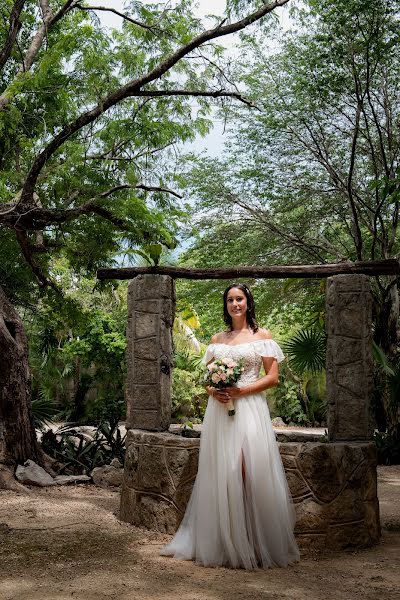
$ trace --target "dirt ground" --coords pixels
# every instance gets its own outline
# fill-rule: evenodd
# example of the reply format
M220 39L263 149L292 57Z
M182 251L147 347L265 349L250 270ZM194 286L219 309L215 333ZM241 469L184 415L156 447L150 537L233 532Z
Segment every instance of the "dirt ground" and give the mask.
M381 544L369 549L302 557L300 564L288 568L252 571L200 567L195 564L159 556L159 549L170 537L135 528L117 520L119 493L89 485L42 488L30 488L30 494L0 491L0 600L7 600L163 600L218 600L247 599L284 600L288 599L305 600L395 600L400 599L400 466L379 468L379 491L382 526Z

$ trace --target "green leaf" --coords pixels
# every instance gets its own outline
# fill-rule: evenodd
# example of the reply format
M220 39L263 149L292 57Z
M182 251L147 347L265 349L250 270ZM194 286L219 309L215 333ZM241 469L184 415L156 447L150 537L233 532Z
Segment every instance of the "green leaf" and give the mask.
M315 373L325 368L326 348L326 335L320 331L313 329L308 329L297 332L290 340L283 343L283 349L289 356L289 364L296 372L301 373L308 371Z

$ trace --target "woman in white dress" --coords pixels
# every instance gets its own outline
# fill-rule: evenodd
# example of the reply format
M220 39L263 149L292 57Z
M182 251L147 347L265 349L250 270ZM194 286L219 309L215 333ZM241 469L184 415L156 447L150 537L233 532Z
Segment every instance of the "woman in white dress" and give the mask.
M225 389L208 388L209 398L202 429L198 471L190 500L180 527L171 542L160 553L180 559L193 560L205 566L221 565L236 568L253 569L259 567L286 566L299 560L299 553L293 532L295 521L295 515L266 400L263 391L278 383L278 363L284 359L281 349L271 338L270 332L258 327L255 317L254 301L250 290L244 284L233 284L224 291L224 318L228 330L213 336L205 354L204 363L208 363L213 359L227 358L244 361L244 371L236 385ZM229 417L226 403L233 399L236 414ZM261 363L264 367L265 376L260 377Z

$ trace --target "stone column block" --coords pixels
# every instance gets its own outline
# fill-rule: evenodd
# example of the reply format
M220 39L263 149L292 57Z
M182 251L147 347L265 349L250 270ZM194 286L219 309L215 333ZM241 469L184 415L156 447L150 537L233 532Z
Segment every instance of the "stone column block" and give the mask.
M326 309L327 351L326 361L328 414L329 441L372 440L374 428L374 421L372 407L373 378L372 339L372 299L369 278L364 275L339 275L328 278L327 283Z
M172 329L175 307L175 293L174 282L171 277L158 275L140 275L131 282L128 289L127 366L126 398L127 402L127 428L161 431L168 429L170 423L171 403L172 338Z

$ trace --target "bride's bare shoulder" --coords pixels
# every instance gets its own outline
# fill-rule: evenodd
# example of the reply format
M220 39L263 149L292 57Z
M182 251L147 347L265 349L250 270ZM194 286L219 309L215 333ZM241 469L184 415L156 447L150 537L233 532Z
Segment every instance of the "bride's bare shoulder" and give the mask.
M226 332L221 332L214 334L211 338L211 343L224 343L226 340Z
M267 329L259 328L257 334L259 334L261 340L262 339L272 339L273 337L271 331Z

